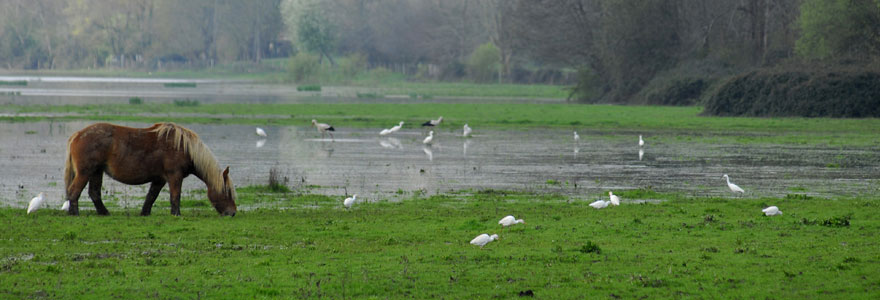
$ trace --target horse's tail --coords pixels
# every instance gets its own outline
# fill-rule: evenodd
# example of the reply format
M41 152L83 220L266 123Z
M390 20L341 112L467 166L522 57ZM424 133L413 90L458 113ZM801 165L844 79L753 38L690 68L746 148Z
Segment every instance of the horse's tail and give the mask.
M73 141L73 137L71 137L68 143L67 155L65 165L64 176L63 174L65 185L65 194L68 190L70 185L75 177L76 173L73 163L72 156L71 142Z

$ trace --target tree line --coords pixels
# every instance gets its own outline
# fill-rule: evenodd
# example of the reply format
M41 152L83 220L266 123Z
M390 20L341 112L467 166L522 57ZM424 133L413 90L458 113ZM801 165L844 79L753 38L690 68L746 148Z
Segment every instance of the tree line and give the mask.
M554 72L578 70L573 96L587 101L618 102L635 98L652 99L674 87L683 91L708 86L698 80L678 80L683 77L711 80L746 70L809 61L873 65L880 52L880 0L321 0L7 0L0 3L0 66L9 69L55 69L111 66L154 69L164 63L201 67L239 61L258 61L267 57L283 57L307 51L334 65L337 57L355 54L364 57L369 65L393 64L430 65L431 77L457 80L467 76L476 81L520 82L519 77L534 75L537 69ZM491 59L490 71L472 69L473 61Z

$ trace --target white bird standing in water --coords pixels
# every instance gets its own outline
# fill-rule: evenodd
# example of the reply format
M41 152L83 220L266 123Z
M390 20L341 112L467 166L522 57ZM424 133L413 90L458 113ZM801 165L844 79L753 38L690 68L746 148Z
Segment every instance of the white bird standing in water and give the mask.
M618 196L614 195L613 194L611 191L609 191L610 203L615 206L619 206L620 204L620 200Z
M599 209L607 207L610 202L611 201L596 200L598 201L593 202L590 204L588 205L594 208Z
M400 121L398 125L393 127L389 129L391 134L392 133L399 131L402 127L404 123L403 121Z
M334 138L331 132L336 130L330 125L323 123L318 123L314 118L312 121L312 126L317 128L316 129L322 134L322 140L324 137L325 133L330 135L332 140Z
M574 140L576 143L579 142L580 138L577 132L575 130L573 133Z
M463 137L468 137L472 131L472 129L467 125L469 124L464 124L463 129Z
M65 201L62 206L61 209L63 211L65 211L69 210L69 201Z
M391 133L392 133L390 129L384 129L378 133L382 136L387 135Z
M737 193L737 192L743 194L744 194L745 191L737 185L730 182L729 176L726 173L725 175L724 173L723 178L727 180L727 182L728 186L732 192Z
M642 140L642 135L639 135L639 146L642 147L643 147L645 143L643 139Z
M521 223L525 224L524 220L520 219L515 219L515 217L511 215L508 215L500 220L498 224L502 226L502 236L503 234L504 228L517 224Z
M345 199L343 202L344 207L347 209L351 208L351 207L356 201L357 194L353 194L353 196Z
M261 128L260 127L256 127L256 135L263 137L267 137L267 135L265 131Z
M487 234L481 234L470 241L470 245L471 244L479 246L481 250L485 245L494 240L498 239L498 235L496 234L491 235L491 236Z
M35 211L42 206L45 201L45 196L43 192L40 192L37 197L32 198L29 203L27 211L27 215Z
M781 215L783 214L782 211L779 210L777 206L771 206L762 210L763 213L767 216Z
M423 144L430 145L432 144L433 140L433 135L434 131L430 131L428 137L427 137L423 140Z

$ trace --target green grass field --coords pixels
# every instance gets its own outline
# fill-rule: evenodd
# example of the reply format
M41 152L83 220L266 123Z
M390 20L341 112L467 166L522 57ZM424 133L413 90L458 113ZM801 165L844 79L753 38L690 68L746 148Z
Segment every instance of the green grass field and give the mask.
M641 191L618 191L625 203L598 211L586 205L592 200L497 191L464 192L428 197L411 194L398 203L375 198L348 211L341 208L341 197L287 193L265 193L263 188L239 188L239 206L268 204L266 208L244 211L234 218L219 217L200 193L185 195L183 217L170 217L166 195L161 196L151 217L139 217L137 209L110 208L111 217L99 217L88 211L76 218L48 208L26 216L24 209L0 208L0 219L4 229L0 237L0 298L317 298L511 298L530 290L539 298L835 298L876 298L880 293L880 223L878 198L821 199L793 196L780 199L738 199L692 198ZM517 225L482 250L467 242L480 233L499 233L498 219L509 213L526 220L526 225ZM759 210L768 205L778 205L785 215L765 218ZM667 200L660 203L633 204L628 201L643 197Z
M60 120L79 119L111 121L134 121L147 122L174 121L184 123L212 123L291 126L309 126L311 118L331 124L338 129L357 127L385 128L404 120L407 127L416 127L425 121L444 115L444 130L459 130L465 122L476 129L489 128L507 130L516 130L553 127L580 131L615 132L652 132L656 141L669 140L712 143L756 143L846 146L880 146L880 119L777 118L702 117L700 107L661 107L565 104L491 103L421 103L399 104L382 103L234 104L204 104L195 106L149 103L134 105L124 103L109 105L8 105L0 108L2 113L75 113L80 115L55 118ZM4 117L0 120L13 121L43 120L47 117Z

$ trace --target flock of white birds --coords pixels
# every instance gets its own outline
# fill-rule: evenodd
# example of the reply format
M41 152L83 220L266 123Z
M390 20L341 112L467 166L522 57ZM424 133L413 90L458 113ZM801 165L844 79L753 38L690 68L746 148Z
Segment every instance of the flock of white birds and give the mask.
M620 198L609 191L609 200L598 200L589 204L589 206L598 209L620 205ZM497 234L488 235L490 234L482 233L469 242L481 248L490 242L500 238ZM31 214L41 207L45 205L46 201L45 194L42 192L28 203L27 214ZM334 127L325 123L318 123L314 118L311 122L318 132L322 134L322 138L328 133L333 138L332 132L335 131ZM502 226L502 235L505 228L520 223L526 223L521 219L515 219L512 215L508 215L500 220L498 224ZM730 181L730 177L725 173L721 179L725 179L730 190L734 193L744 194L746 192L742 188ZM403 127L404 123L402 120L398 125L380 131L378 135L385 136L397 132ZM770 206L761 211L767 216L774 216L784 214L775 206ZM357 193L343 200L343 208L350 209L357 201ZM443 117L441 116L435 120L430 120L422 124L422 127L435 127L441 124ZM431 145L434 140L434 132L432 129L422 141L424 145ZM462 137L470 137L473 129L465 123L462 130ZM644 152L642 149L646 144L642 135L639 135L638 145L640 149L639 154L640 160ZM264 138L268 136L264 129L257 127L255 131L256 135ZM580 137L576 131L572 133L575 143L580 142ZM67 210L69 207L69 202L65 201L60 210Z

